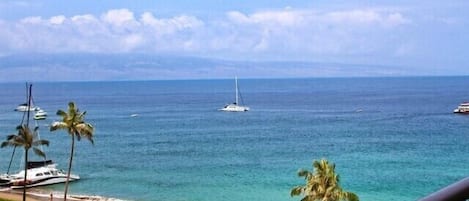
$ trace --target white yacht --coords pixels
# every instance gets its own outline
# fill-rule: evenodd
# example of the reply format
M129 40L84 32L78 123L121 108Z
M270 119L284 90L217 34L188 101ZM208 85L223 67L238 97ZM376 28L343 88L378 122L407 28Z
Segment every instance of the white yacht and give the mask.
M31 111L29 112L35 111L39 111L40 109L39 107L35 106L29 106L29 108L27 103L23 103L25 104L21 104L17 106L18 107L13 110L15 111L22 112Z
M46 119L47 115L47 111L46 113L44 110L40 109L39 110L35 112L34 119L37 120L42 120Z
M67 179L67 174L65 171L57 169L55 163L50 163L45 165L31 168L27 170L26 187L28 188L32 187L48 185L60 183L65 183ZM9 175L5 178L1 179L5 180L9 179L10 188L14 189L23 188L24 182L24 170L23 170L15 174ZM70 174L70 181L79 180L81 178L77 175Z
M463 102L465 103L461 103L454 111L454 113L462 113L469 114L469 102Z
M230 104L226 104L223 108L219 109L220 111L235 112L242 112L249 111L250 108L246 106L239 105L238 99L239 93L238 86L237 77L235 77L235 102Z

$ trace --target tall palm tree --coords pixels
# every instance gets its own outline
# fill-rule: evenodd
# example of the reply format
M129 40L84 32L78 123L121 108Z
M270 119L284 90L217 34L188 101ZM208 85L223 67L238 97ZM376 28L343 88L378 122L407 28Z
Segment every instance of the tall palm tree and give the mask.
M74 154L75 138L79 141L83 137L87 138L94 145L93 137L94 127L90 124L85 122L84 118L86 111L81 113L77 107L75 106L74 102L69 102L68 107L68 113L62 110L58 110L56 114L62 117L62 121L55 122L50 126L50 131L60 130L66 130L71 137L72 141L71 145L71 149L68 167L67 178L65 186L64 195L64 200L67 200L67 195L70 176L72 165L73 158Z
M37 155L45 158L45 153L36 146L44 145L48 146L50 141L37 139L37 131L39 127L36 127L32 132L26 123L17 127L18 135L11 135L7 136L7 140L3 142L0 146L1 148L8 146L19 147L23 147L25 150L24 172L23 189L23 201L27 200L26 199L27 172L28 166L28 155L29 149L33 148L33 150Z
M335 164L330 164L326 159L322 159L319 161L314 161L313 163L314 173L310 172L307 170L300 170L297 176L304 177L306 182L305 186L300 186L294 187L291 191L291 196L305 195L301 201L344 201L342 200L351 201L360 201L357 195L351 192L347 192L342 189L339 184L339 175L335 171Z

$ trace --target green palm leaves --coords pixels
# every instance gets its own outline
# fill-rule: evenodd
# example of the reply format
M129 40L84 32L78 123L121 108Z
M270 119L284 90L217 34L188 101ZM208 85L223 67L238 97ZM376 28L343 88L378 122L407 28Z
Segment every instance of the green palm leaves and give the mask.
M8 146L24 147L26 151L32 148L34 152L35 153L39 156L45 158L45 153L37 147L43 145L49 146L49 141L45 140L37 140L37 133L38 127L35 128L34 131L31 131L30 128L25 125L21 125L17 127L18 134L16 135L11 135L7 136L7 140L3 142L2 142L1 146L2 148Z
M32 132L28 126L23 124L17 127L17 131L18 131L17 135L11 135L7 136L7 140L3 142L0 146L1 148L8 146L19 147L23 147L25 150L24 172L24 176L23 185L24 185L23 192L23 201L27 200L26 199L26 186L27 182L28 155L29 149L33 149L34 153L40 156L45 158L45 155L43 151L37 148L37 146L44 145L48 146L50 141L37 139L38 133L37 135L38 126Z
M66 130L71 137L72 141L71 145L71 149L68 168L67 179L65 186L64 195L64 200L67 200L67 195L72 164L74 154L75 140L76 137L78 141L83 137L87 138L94 145L93 137L94 127L90 124L85 122L84 119L86 111L81 113L78 109L73 102L69 102L68 107L68 112L61 110L57 110L57 115L62 116L62 121L58 121L51 124L50 131L62 130Z
M339 182L339 175L335 173L335 164L330 164L326 159L322 159L319 161L314 161L313 163L314 173L312 173L307 170L301 170L297 173L299 177L304 177L306 182L305 186L300 186L294 187L291 191L291 196L305 195L305 197L300 201L358 201L359 199L357 195L351 192L346 192L340 187Z
M84 122L84 118L86 111L81 113L72 101L68 105L68 113L62 110L57 110L57 115L62 116L62 121L53 122L50 128L50 131L60 130L65 130L71 135L79 140L83 137L87 138L94 145L93 136L94 129L91 124Z

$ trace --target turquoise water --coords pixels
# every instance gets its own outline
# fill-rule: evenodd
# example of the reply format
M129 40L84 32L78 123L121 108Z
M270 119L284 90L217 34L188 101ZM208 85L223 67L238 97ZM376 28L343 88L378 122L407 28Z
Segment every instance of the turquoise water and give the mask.
M157 201L268 200L273 201L300 200L300 197L289 198L290 188L304 183L303 179L296 176L298 168L311 168L312 161L324 157L335 163L344 189L355 192L364 201L416 200L449 184L469 175L469 115L456 115L451 112L459 103L469 99L469 77L433 77L423 78L414 77L410 78L351 78L238 80L245 103L252 108L248 113L224 113L216 110L234 99L234 80L155 81L135 82L88 82L34 83L33 92L35 102L49 113L49 118L41 123L41 137L51 141L51 146L45 149L47 155L65 169L69 152L70 138L63 132L50 133L46 125L59 118L54 115L56 109L66 109L68 101L74 100L79 108L87 111L87 120L96 127L95 146L84 140L77 144L73 170L83 178L79 181L71 184L70 191L74 194L91 194L124 199ZM14 107L25 100L24 83L0 83L0 137L13 132L22 115L13 111ZM10 148L0 149L0 171L6 172L11 152ZM19 169L21 156L17 155L13 165L15 170ZM63 184L44 188L59 191L63 189Z

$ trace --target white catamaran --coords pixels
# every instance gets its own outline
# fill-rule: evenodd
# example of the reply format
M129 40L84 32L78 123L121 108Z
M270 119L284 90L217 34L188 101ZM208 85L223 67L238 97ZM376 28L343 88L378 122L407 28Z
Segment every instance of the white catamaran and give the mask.
M238 88L238 84L237 77L235 77L235 102L230 104L226 104L223 108L219 109L220 111L235 112L242 112L249 111L250 108L246 106L240 105L239 106L238 98L239 100L238 96L240 95Z

